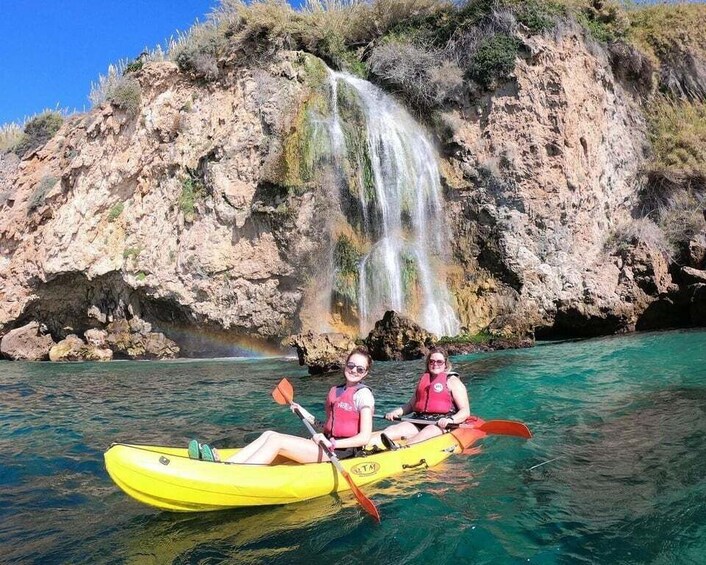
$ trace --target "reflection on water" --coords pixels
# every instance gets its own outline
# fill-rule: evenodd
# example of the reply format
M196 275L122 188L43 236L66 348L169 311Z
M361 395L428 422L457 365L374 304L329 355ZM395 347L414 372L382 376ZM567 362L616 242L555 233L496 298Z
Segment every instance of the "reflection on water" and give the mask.
M321 416L324 393L340 376L310 377L291 360L226 360L154 363L62 364L0 363L0 561L11 563L287 563L298 562L377 563L702 563L706 545L706 332L672 332L558 344L534 349L459 357L453 360L468 388L474 412L484 417L525 420L535 435L530 441L498 436L486 438L472 454L455 456L434 469L416 471L363 489L381 509L382 525L373 525L350 495L333 496L287 506L190 515L158 512L129 499L112 484L103 467L102 454L113 440L184 446L194 436L222 445L242 444L266 428L304 435L300 422L270 399L270 390L285 375L293 381L296 400ZM375 364L369 382L375 393L378 413L399 405L411 395L422 365L418 362Z

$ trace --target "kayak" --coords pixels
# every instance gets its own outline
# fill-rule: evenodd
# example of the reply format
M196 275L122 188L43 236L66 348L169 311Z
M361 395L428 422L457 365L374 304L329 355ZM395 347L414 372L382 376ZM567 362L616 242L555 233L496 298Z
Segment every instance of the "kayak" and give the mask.
M252 506L288 504L349 490L350 486L331 462L300 464L288 460L269 465L238 464L190 459L186 448L164 447L115 443L104 454L106 468L111 478L126 494L143 503L163 510L189 512L212 511ZM419 443L392 450L372 451L368 455L340 460L341 464L359 487L394 475L413 472L436 465L455 453L459 453L488 434L476 427L460 427L452 431ZM239 449L219 449L222 459L228 459Z

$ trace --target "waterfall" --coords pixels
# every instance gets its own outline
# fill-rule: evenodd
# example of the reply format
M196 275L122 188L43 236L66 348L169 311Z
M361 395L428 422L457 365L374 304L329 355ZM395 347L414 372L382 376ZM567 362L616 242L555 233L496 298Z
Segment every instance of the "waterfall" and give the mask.
M398 102L371 83L351 75L330 71L331 115L327 121L334 165L338 170L338 177L346 180L349 200L353 201L347 216L360 216L358 230L364 244L358 261L357 309L361 332L367 332L386 310L393 309L412 318L424 328L438 335L457 335L461 327L444 280L449 243L449 233L441 188L437 154L425 131Z

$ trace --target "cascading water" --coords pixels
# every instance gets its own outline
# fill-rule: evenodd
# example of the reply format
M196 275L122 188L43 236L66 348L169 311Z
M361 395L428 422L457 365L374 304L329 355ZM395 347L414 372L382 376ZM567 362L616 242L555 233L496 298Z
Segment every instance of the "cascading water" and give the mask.
M346 179L348 193L355 202L350 208L357 210L362 218L358 227L363 246L358 262L357 307L361 332L365 332L389 309L408 315L428 330L439 335L455 335L461 330L444 279L448 239L436 152L423 129L394 99L367 81L343 73L331 72L331 115L326 121L332 155L340 179ZM350 167L351 160L358 161L358 167Z

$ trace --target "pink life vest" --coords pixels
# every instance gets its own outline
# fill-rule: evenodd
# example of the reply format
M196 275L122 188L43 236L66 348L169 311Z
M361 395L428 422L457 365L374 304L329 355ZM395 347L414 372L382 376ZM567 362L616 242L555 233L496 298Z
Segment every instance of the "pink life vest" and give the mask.
M457 410L451 392L447 386L447 373L440 373L432 382L430 373L426 372L421 378L418 384L415 394L415 402L413 408L414 412L420 413L439 414L447 414Z
M327 419L323 429L324 433L327 437L342 438L352 437L359 433L360 419L360 414L356 408L353 397L356 392L362 388L369 388L364 385L358 384L352 387L339 386L331 388L327 397L326 404L326 409Z

